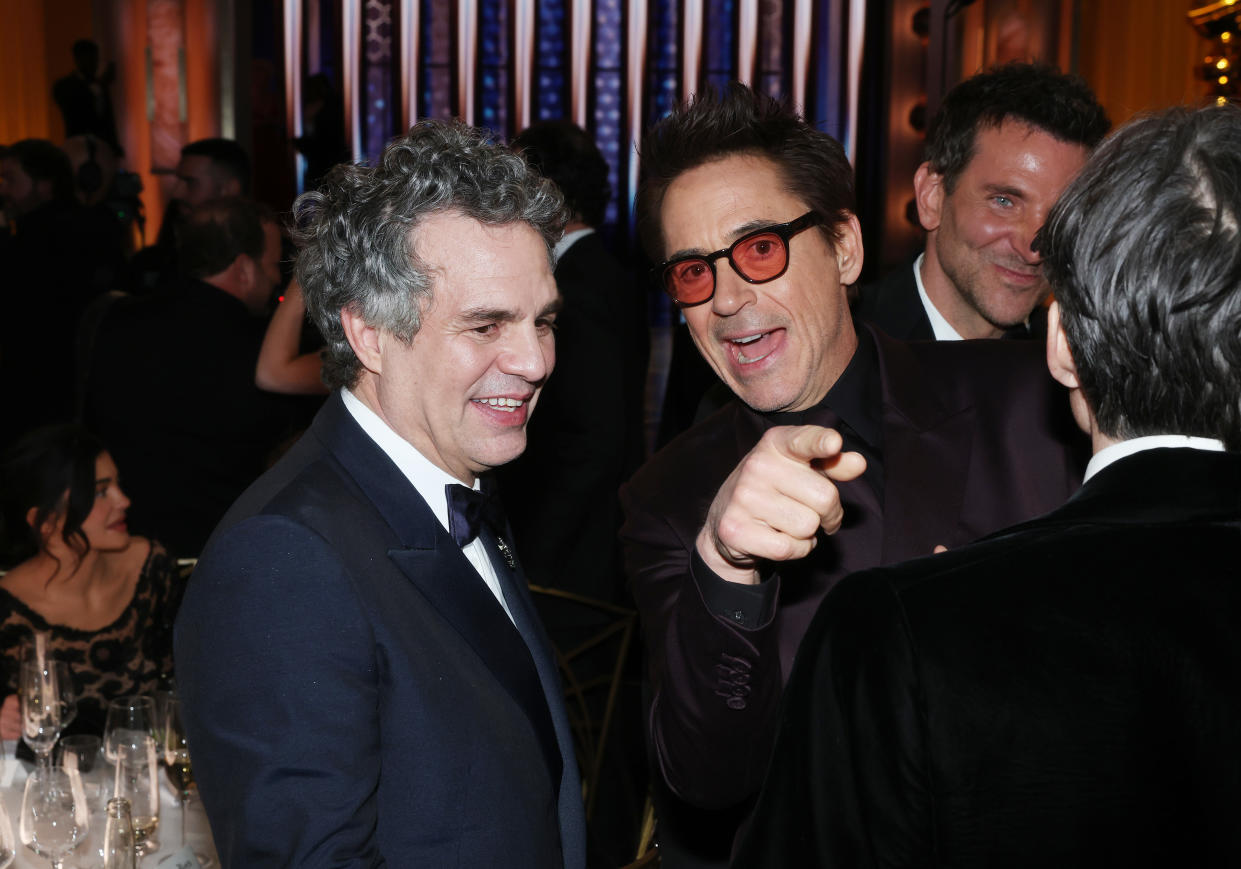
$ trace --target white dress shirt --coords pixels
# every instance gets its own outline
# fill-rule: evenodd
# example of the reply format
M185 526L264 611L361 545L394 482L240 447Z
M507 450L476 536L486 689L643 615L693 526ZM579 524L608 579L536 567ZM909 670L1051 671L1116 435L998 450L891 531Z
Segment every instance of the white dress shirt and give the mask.
M942 315L931 301L925 289L921 274L921 267L924 261L925 253L918 256L913 265L914 275L918 293L922 304L930 321L935 340L939 341L958 340L963 340L963 338Z
M1221 440L1181 435L1156 435L1139 437L1123 441L1107 446L1095 454L1090 460L1085 471L1083 482L1117 460L1145 450L1160 448L1187 448L1223 452L1225 448Z
M371 409L347 389L342 389L341 394L345 407L363 430L397 466L425 501L445 531L450 530L447 500L445 486L449 484L463 484L424 456L389 426ZM462 552L475 568L511 620L512 614L505 599L492 563L481 538L476 538L462 548ZM476 477L473 488L479 489L479 482Z

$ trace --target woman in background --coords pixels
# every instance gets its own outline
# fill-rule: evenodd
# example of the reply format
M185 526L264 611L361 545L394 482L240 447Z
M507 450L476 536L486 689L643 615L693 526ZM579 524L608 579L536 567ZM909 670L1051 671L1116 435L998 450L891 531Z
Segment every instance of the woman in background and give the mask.
M17 739L21 730L15 685L23 650L38 630L49 634L49 651L72 667L79 700L72 731L102 733L108 701L117 697L153 693L172 672L172 625L183 590L173 562L160 544L129 533L125 518L129 501L122 490L114 462L98 440L77 425L42 428L22 438L0 461L0 498L8 544L24 548L23 557L0 581L0 738Z

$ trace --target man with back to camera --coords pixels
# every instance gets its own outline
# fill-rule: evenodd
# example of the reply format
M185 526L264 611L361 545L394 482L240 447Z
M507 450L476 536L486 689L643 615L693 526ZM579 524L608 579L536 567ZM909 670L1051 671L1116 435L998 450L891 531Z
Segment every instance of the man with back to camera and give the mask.
M1178 109L1137 120L1105 142L1052 211L1037 244L1057 299L1049 311L1047 365L1071 391L1072 409L1094 448L1082 488L1059 509L959 550L850 577L833 590L807 634L788 688L772 767L735 866L1221 866L1241 863L1241 754L1235 745L1241 725L1241 587L1241 111L1232 105L1195 110Z
M739 399L680 437L649 462L623 491L625 567L642 616L653 696L649 719L653 755L663 780L682 803L732 815L704 817L705 837L689 847L702 859L725 859L734 828L763 775L783 683L807 623L830 586L851 571L929 553L938 545L955 546L1060 504L1079 480L1062 392L1048 376L1037 348L1024 342L900 343L870 329L854 329L845 291L861 270L863 250L853 206L853 173L839 144L776 102L737 84L721 95L703 94L656 126L642 145L645 176L639 197L640 227L663 286L682 308L697 348ZM661 806L661 831L673 836L677 809Z
M527 422L554 361L552 329L559 304L549 256L566 220L560 195L512 153L462 124L427 121L391 143L375 165L347 166L295 205L303 246L296 265L310 314L326 338L323 378L334 391L303 438L241 497L216 530L188 586L177 624L176 662L201 793L224 866L529 866L585 869L585 824L580 785L555 659L537 620L507 528L479 476L522 453Z
M911 266L904 266L862 289L854 313L896 338L908 340L955 340L963 338L1042 337L1045 333L1044 303L1050 292L1031 242L1058 196L1108 130L1107 115L1083 80L1042 65L1012 63L977 74L950 89L929 128L925 162L917 169L913 184L920 223L927 232L924 251Z

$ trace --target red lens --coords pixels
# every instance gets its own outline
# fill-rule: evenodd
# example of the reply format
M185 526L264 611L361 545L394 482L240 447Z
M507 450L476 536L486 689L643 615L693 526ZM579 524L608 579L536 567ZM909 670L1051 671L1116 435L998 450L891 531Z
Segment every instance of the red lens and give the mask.
M667 291L678 303L691 304L702 301L710 296L714 288L714 274L708 263L703 259L694 258L677 262L667 267L664 273L664 283Z
M774 278L784 270L787 264L787 249L782 238L774 232L764 232L740 240L732 250L730 258L735 268L745 277L752 281L764 281Z

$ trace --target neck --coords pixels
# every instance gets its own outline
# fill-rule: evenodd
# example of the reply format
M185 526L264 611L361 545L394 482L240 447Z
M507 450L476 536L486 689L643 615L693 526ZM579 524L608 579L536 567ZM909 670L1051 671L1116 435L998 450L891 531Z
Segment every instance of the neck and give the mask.
M566 224L564 232L566 235L577 231L591 228L590 226L576 217L575 217Z
M83 589L91 585L95 579L101 565L100 552L93 549L80 556L66 545L60 545L47 550L43 550L31 559L36 572L44 578L47 585L56 584L67 590L76 588Z

